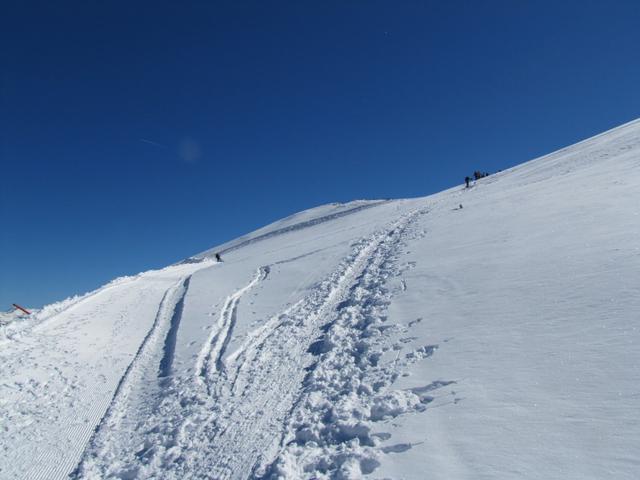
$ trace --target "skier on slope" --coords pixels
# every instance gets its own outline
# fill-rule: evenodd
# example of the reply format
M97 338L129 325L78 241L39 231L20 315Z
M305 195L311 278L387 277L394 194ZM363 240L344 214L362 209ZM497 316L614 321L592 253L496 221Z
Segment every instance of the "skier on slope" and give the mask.
M465 177L466 188L469 188L470 186L470 182L471 178L468 176Z
M216 261L218 262L222 262L222 261L221 257L219 253L216 253L215 256Z

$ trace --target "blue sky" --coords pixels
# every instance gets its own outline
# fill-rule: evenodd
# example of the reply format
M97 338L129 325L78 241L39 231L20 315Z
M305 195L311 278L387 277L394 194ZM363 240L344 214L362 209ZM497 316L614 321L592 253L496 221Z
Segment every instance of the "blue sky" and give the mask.
M329 202L355 199L422 196L460 183L474 169L493 171L512 166L639 117L640 86L640 3L620 1L492 1L164 2L24 2L4 5L0 26L0 147L2 179L0 186L0 310L14 302L36 306L95 288L114 277L166 265L206 249L296 211Z

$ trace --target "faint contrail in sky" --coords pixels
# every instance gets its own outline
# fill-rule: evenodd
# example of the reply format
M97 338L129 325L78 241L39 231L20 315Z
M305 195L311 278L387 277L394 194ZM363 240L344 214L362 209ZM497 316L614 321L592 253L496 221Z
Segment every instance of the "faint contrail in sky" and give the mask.
M140 137L140 141L153 145L160 148L167 149L168 147L159 143L147 139L141 138Z

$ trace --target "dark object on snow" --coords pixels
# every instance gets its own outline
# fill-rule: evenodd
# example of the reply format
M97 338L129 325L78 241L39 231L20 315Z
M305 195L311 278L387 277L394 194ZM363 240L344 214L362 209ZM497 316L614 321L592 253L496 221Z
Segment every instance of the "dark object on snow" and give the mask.
M222 262L222 261L221 257L219 253L216 253L215 256L216 261L218 262Z
M480 171L475 171L474 174L474 179L477 180L489 176L489 173L487 172L484 173Z
M19 310L20 310L28 315L29 315L32 313L26 309L15 303L12 303L13 307Z
M470 184L470 180L472 179L468 176L465 177L466 188L469 188Z
M463 205L461 203L459 206L459 209L463 209Z

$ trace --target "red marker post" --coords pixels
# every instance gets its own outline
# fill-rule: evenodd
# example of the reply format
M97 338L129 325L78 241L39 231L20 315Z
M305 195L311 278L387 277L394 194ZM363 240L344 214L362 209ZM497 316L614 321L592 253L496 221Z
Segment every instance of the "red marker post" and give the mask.
M13 303L13 307L20 310L28 315L32 314L26 309L17 304Z

